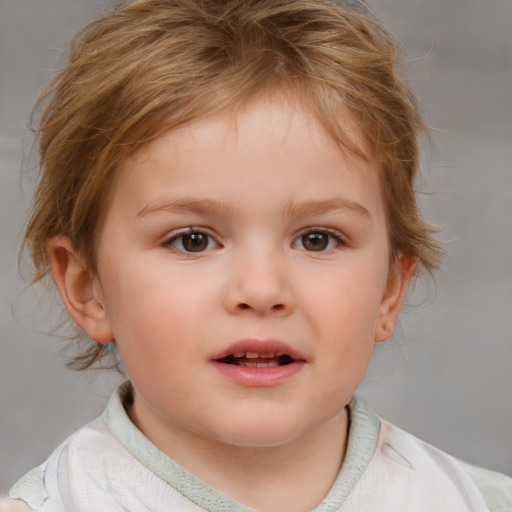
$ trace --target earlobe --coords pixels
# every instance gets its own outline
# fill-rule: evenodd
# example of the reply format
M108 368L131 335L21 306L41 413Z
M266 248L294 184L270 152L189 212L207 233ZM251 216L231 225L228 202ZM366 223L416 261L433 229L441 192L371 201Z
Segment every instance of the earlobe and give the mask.
M416 265L416 259L412 256L400 255L398 257L393 269L390 272L387 283L385 293L382 299L375 334L375 342L385 341L392 335L396 321L403 305L407 291L409 283L413 275Z
M68 237L62 236L55 236L48 243L48 249L52 265L54 278L62 300L69 313L78 325L94 340L101 343L113 341L114 336L109 322L97 276L92 275L88 272L81 259Z

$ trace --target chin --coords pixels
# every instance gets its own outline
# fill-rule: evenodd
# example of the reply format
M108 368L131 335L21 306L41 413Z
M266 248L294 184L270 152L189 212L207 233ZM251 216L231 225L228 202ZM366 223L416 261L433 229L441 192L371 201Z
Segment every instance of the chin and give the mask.
M302 431L298 428L296 424L291 425L289 421L268 421L267 418L262 417L255 421L244 421L232 422L224 428L220 428L212 437L225 444L241 448L263 448L280 446L292 441L301 435Z

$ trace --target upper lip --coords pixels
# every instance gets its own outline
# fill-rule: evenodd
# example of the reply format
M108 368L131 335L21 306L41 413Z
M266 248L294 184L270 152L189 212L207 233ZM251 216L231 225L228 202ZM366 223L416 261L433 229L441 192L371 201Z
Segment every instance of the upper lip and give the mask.
M219 360L236 353L246 352L261 353L273 353L287 355L296 360L305 360L304 355L284 342L274 339L243 339L235 342L216 354L211 358L214 360Z

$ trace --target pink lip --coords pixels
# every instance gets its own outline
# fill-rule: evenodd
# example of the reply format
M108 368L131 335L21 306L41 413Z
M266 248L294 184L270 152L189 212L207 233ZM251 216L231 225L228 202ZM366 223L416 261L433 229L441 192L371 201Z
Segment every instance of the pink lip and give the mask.
M299 352L283 342L276 340L264 340L248 339L236 342L217 354L212 359L212 364L221 374L237 384L249 387L272 387L281 384L295 375L303 369L306 363L305 357ZM249 367L226 364L219 360L238 352L254 352L258 353L273 352L290 356L294 361L286 365L266 367Z

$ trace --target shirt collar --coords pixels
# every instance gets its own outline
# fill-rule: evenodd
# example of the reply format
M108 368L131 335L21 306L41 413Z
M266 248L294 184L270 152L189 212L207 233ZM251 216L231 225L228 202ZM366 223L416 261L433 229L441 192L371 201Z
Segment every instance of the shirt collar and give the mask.
M227 512L254 512L254 510L240 503L206 484L178 464L155 446L130 420L123 405L130 400L132 393L132 384L128 380L114 392L103 414L103 418L113 434L133 456L147 468L181 494L204 509ZM366 469L376 449L380 428L380 419L363 400L353 397L348 406L350 424L346 453L340 472L326 498L320 503L314 512L333 512L338 510Z

